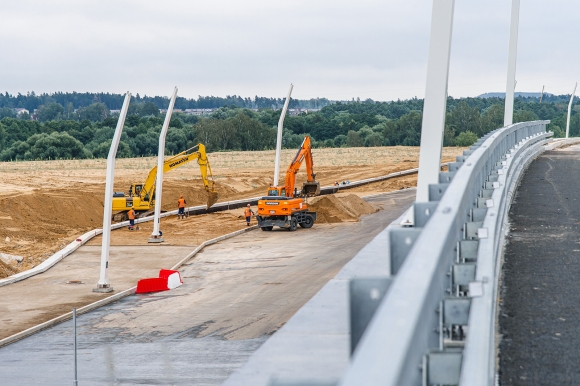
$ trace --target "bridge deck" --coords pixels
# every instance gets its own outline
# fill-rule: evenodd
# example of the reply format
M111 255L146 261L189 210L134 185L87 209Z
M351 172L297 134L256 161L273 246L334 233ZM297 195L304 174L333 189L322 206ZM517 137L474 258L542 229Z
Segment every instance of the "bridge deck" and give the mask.
M502 304L499 317L500 328L503 336L500 346L500 385L532 385L579 384L580 368L577 364L580 344L580 233L580 146L574 146L557 151L546 152L531 165L523 179L510 213L511 229L505 251L504 271L501 298Z

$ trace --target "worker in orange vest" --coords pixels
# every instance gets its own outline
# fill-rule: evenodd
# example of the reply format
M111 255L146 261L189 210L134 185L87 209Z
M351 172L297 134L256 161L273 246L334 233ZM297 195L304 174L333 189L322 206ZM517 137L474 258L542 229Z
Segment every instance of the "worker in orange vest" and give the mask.
M248 227L250 224L251 216L255 214L254 213L251 209L251 205L249 204L247 204L247 206L244 211L244 215L246 219L247 225Z
M179 220L181 215L181 219L184 219L185 215L185 208L186 202L182 194L178 200L178 218Z
M129 212L128 210L128 216L130 224L128 228L130 230L134 230L135 220L135 212L133 208L130 208Z

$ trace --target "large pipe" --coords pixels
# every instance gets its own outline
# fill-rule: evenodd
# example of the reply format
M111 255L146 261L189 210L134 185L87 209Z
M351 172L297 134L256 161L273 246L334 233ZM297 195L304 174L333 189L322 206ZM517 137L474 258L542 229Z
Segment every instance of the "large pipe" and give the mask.
M164 169L164 164L165 140L173 110L174 105L176 98L178 89L175 87L165 118L159 139L157 174L155 190L155 207L154 226L152 234L148 241L150 242L157 243L164 242L159 232L160 228L160 219L162 199L162 188Z
M569 130L571 113L571 109L577 86L577 83L576 83L572 94L569 102L567 114L566 133L566 138L570 137L569 136Z
M127 92L124 101L119 117L110 149L107 160L106 183L105 191L103 225L102 242L100 276L96 289L93 289L94 292L112 292L113 288L109 284L107 271L110 248L111 218L112 214L112 201L114 185L115 160L124 125L125 120L131 97L131 93Z
M293 88L293 84L291 84L285 103L282 110L278 125L277 139L275 160L275 164L274 179L273 186L278 186L279 179L280 165L280 160L282 140L283 130L283 124L285 116L287 111Z
M513 124L514 102L514 95L516 83L515 77L516 73L517 45L518 36L519 16L520 0L513 0L511 14L510 35L508 59L508 65L506 89L504 119L504 127Z

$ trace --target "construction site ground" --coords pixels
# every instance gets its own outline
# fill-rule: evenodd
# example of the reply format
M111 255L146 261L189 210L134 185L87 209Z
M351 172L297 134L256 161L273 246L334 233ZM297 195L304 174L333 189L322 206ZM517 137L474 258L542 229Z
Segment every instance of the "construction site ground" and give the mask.
M0 253L23 257L22 262L6 264L0 259L0 278L34 267L85 232L102 226L106 159L82 160L8 162L0 163ZM398 147L314 149L313 154L318 181L325 185L348 180L353 181L417 167L419 147ZM274 152L270 151L210 153L209 157L220 198L219 202L263 195L272 180ZM230 213L201 218L186 227L167 222L162 229L168 244L190 246L198 244L204 240L227 233L239 227L238 213ZM182 193L190 206L206 203L206 196L196 163L191 163L165 175L162 203L163 210L176 209L176 200ZM114 191L127 191L131 183L142 183L148 172L156 163L156 157L117 160ZM416 185L416 176L407 176L356 188L358 194L367 194L395 190ZM113 232L113 245L144 245L147 238L148 225L142 225L140 233L124 235L121 231ZM451 161L462 152L463 148L443 148L443 162ZM295 150L283 150L282 165L288 165L295 154ZM298 185L305 180L305 172L299 172ZM90 245L98 245L99 240L95 240ZM285 181L282 172L279 181Z
M312 228L289 232L285 230L266 232L255 230L208 247L181 268L184 285L172 291L143 295L133 295L79 317L79 378L84 385L116 384L185 384L208 385L220 384L237 368L272 334L278 329L358 252L365 245L408 207L414 199L414 190L402 191L370 198L367 203L380 210L363 216L358 220L317 224ZM99 246L86 245L45 274L0 289L0 324L18 329L59 307L64 312L84 301L102 296L91 292L98 275ZM0 371L2 378L16 384L61 385L70 381L72 374L72 325L69 321L0 349ZM129 246L114 245L112 249L110 271L112 285L119 289L134 285L129 278L136 275L151 274L164 262L173 264L192 249L193 245ZM202 221L191 218L178 225L189 224L192 229ZM68 279L83 280L85 284L63 284Z

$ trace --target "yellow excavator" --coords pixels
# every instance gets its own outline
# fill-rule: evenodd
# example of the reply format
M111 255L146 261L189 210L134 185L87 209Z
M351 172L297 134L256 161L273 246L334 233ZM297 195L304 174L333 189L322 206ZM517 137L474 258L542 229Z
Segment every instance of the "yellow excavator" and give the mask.
M157 165L150 170L147 178L144 183L136 184L131 184L128 194L121 192L114 192L112 203L113 221L124 221L128 219L127 214L131 206L136 213L136 217L144 217L152 213L155 203L155 186L157 174ZM218 193L215 189L215 185L209 162L204 145L201 143L168 159L164 162L163 173L179 168L195 159L199 165L204 186L208 195L207 210L218 201Z

